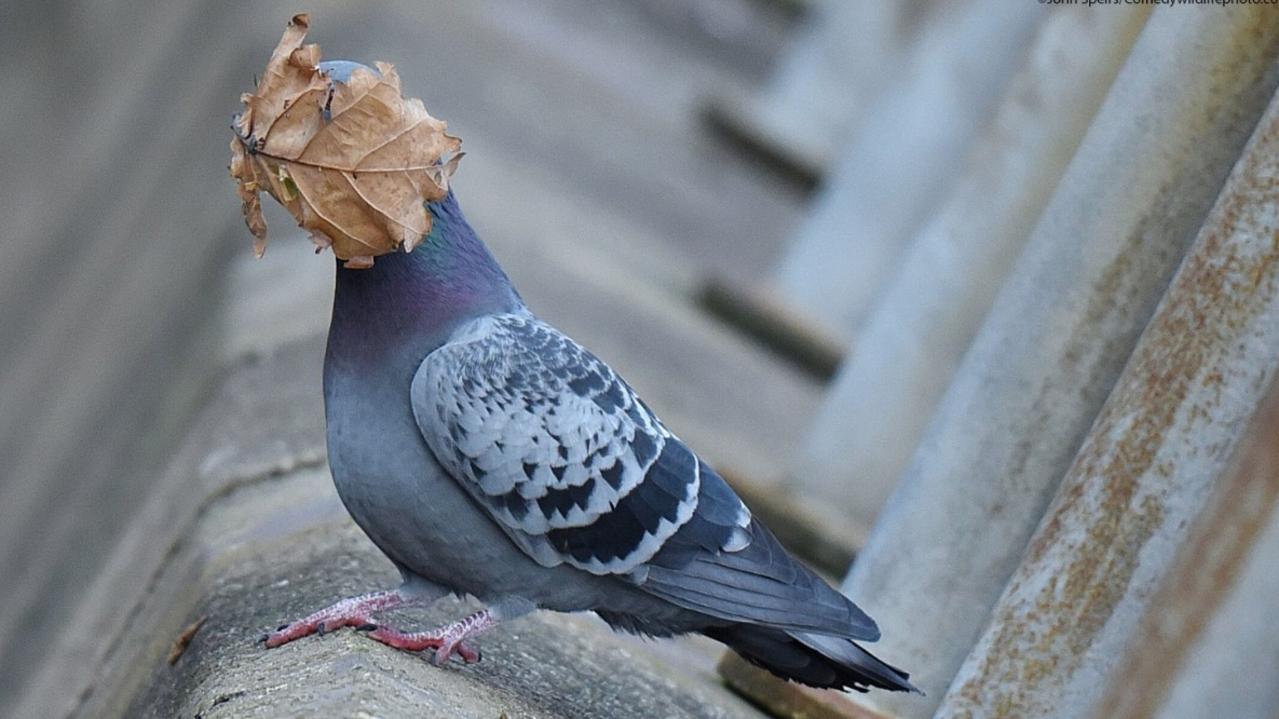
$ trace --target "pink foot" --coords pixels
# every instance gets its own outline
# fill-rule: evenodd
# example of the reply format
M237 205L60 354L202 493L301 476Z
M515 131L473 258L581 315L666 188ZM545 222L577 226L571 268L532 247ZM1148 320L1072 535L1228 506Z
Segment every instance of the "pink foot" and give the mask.
M480 653L463 641L496 625L499 621L486 609L468 616L461 620L428 632L412 633L403 633L388 627L379 627L369 633L370 637L390 646L410 651L435 650L431 661L437 665L445 664L455 653L467 663L474 663L480 661Z
M403 605L407 599L397 591L392 590L372 593L344 599L326 608L313 613L302 619L281 626L275 631L264 636L263 640L267 648L274 648L299 638L315 633L323 634L345 626L365 627L373 625L372 616L375 612Z
M480 660L479 651L460 641L449 644L437 631L429 632L407 633L385 626L381 626L368 633L369 637L392 647L403 650L416 652L431 649L436 650L432 657L432 661L437 664L445 662L450 655L456 654L467 663L474 663ZM442 658L440 653L446 651L448 651Z

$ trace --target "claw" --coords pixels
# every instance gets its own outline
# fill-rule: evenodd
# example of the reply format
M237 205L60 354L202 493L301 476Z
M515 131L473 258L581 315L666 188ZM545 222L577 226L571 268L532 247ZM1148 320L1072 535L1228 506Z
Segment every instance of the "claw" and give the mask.
M481 659L481 653L462 641L455 644L441 646L431 655L430 660L433 665L442 666L448 663L452 656L457 656L462 659L465 664L471 664L478 663Z
M470 645L460 642L450 648L449 656L455 655L461 658L465 664L471 664L478 663L481 658L479 650L472 648ZM438 656L444 649L436 651ZM446 663L449 657L444 657Z

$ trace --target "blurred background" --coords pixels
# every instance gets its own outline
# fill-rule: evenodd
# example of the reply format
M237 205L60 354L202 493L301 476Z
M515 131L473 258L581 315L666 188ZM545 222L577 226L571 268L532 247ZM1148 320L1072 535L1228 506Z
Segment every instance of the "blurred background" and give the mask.
M222 554L199 541L201 521L238 487L323 466L319 365L334 269L271 202L267 257L254 261L227 168L230 119L293 12L307 11L325 58L394 62L406 86L465 143L454 187L467 214L534 310L612 363L676 431L726 475L786 543L842 585L885 629L878 655L910 670L928 696L848 700L782 688L726 659L718 672L755 705L706 705L691 716L785 714L801 701L841 716L1204 716L1279 717L1279 635L1265 618L1279 589L1266 567L1279 560L1274 399L1266 399L1279 355L1276 84L1279 80L1279 9L1272 6L1088 6L1016 0L478 0L474 2L285 3L104 1L9 4L0 11L0 217L0 607L0 715L165 715L147 696L174 629L189 621ZM204 577L164 622L147 620L170 576Z

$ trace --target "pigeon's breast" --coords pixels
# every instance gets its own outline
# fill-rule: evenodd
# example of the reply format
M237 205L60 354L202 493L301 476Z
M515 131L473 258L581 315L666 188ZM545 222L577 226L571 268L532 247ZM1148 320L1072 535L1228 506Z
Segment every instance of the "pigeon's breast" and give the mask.
M547 569L524 554L441 467L427 446L413 418L408 387L398 388L377 383L366 374L346 375L326 371L325 385L328 455L337 492L354 520L378 547L400 567L451 590L489 601L508 596L523 596L541 607L568 610L592 608L598 604L601 587L598 580L566 565Z
M406 394L362 376L326 373L325 384L327 445L331 471L339 495L354 520L387 555L400 564L420 574L423 567L448 564L459 550L443 526L458 515L458 502L467 500L434 460L416 428Z

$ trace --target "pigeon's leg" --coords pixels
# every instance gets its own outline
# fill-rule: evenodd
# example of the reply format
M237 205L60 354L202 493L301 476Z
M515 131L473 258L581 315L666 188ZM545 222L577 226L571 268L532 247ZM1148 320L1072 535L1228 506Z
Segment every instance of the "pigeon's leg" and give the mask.
M283 625L264 637L266 648L273 648L314 633L322 634L346 626L374 628L373 615L378 612L402 606L428 603L443 596L447 591L419 579L406 579L402 586L394 590L379 591L347 598L296 621Z
M480 661L480 653L467 644L465 640L491 628L503 621L521 616L535 608L532 602L519 598L510 598L498 602L489 607L474 613L460 620L427 632L409 633L400 632L388 627L380 627L369 633L370 637L394 647L411 651L434 649L433 662L438 665L445 663L454 653L468 663Z

